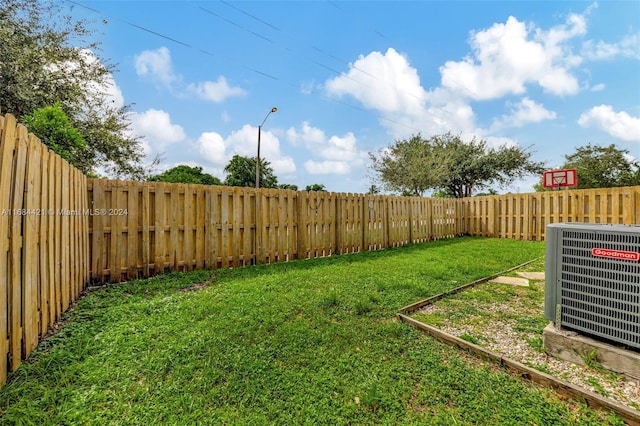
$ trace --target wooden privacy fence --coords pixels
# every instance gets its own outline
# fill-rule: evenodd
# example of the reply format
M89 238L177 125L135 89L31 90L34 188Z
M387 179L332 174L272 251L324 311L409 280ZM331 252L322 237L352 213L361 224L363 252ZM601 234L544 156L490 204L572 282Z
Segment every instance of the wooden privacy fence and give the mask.
M232 187L88 179L91 279L96 282L117 281L148 276L170 270L184 270L233 267L319 257L385 248L463 234L461 215L461 200L359 195L323 192L313 192Z
M463 230L470 235L541 241L545 239L546 227L549 223L574 222L613 224L640 224L640 186L630 187L556 191L467 198L462 200Z
M78 296L89 278L88 219L80 213L87 205L86 177L51 151L33 135L27 133L26 128L18 124L12 115L0 117L0 380L0 384L4 383L8 370L15 370L37 345L40 339Z
M465 234L470 235L544 241L547 223L576 222L635 224L640 222L640 187L632 187L518 194L457 199L379 196L356 194L278 190L176 184L149 182L130 182L90 179L88 183L89 201L95 214L90 216L91 250L91 279L97 282L118 281L147 276L169 270L236 267L373 250Z
M6 379L7 372L17 368L36 346L39 340L78 296L88 282L117 282L128 279L146 277L169 270L214 269L304 259L385 248L466 234L502 238L544 240L547 223L574 222L640 224L640 187L549 192L456 199L380 196L353 194L262 189L89 179L50 150L8 114L0 118L0 359L0 386Z

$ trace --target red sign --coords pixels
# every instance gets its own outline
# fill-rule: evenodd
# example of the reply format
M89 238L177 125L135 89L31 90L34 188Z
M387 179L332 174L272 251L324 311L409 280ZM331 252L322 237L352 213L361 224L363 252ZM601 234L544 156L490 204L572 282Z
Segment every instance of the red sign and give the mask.
M565 169L563 170L557 170L545 171L543 174L543 187L546 188L572 187L577 185L576 169Z
M616 250L610 249L596 248L592 248L591 252L593 256L609 258L625 260L636 261L640 260L640 253L636 252Z

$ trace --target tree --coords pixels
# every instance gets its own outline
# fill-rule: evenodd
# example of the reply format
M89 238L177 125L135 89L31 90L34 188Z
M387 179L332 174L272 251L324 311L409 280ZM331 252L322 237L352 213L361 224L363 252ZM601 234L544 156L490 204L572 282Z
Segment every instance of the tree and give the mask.
M369 188L366 194L373 195L381 194L379 193L381 192L378 186L374 184L372 184Z
M327 190L324 184L316 184L318 183L314 184L308 185L305 187L305 191L322 191L326 192Z
M279 184L278 187L279 189L283 189L288 190L298 191L298 186L294 184Z
M244 157L236 154L232 158L224 170L227 175L224 182L227 186L255 187L256 167L256 157ZM260 163L260 188L278 188L277 178L274 174L269 162L261 158Z
M202 167L191 167L187 165L179 165L149 178L150 181L168 182L175 183L186 183L208 185L222 185L222 181L218 178L209 174L203 172Z
M443 172L438 171L440 165L432 154L433 148L428 141L423 139L419 134L407 140L398 140L393 145L381 150L377 154L369 153L373 169L384 188L390 191L412 195L421 195L430 188L436 187L436 177Z
M606 147L588 144L587 146L576 148L575 153L565 155L565 162L560 168L565 169L576 169L577 181L576 189L617 187L626 186L640 185L640 164L630 156L628 150L619 148L612 144ZM541 183L534 187L539 191L543 189Z
M75 21L51 0L3 0L0 10L0 88L0 109L4 112L12 113L20 120L40 109L59 104L71 123L81 134L86 144L80 158L72 158L70 162L85 171L94 170L99 166L118 176L139 178L145 173L141 163L143 153L138 139L130 135L129 106L118 107L108 93L109 88L113 88L112 74L114 67L95 55L99 48L99 43L86 41L94 36L86 21Z
M490 188L485 192L481 192L474 195L475 196L487 196L498 195L498 191L492 188Z
M41 141L63 158L73 164L85 173L89 171L86 164L83 164L84 152L86 149L86 143L82 135L71 123L69 119L62 109L60 104L56 103L55 105L38 109L31 115L25 115L23 118L29 131L38 136Z
M526 175L541 173L544 164L530 161L531 153L525 149L513 146L489 147L485 141L473 139L467 143L458 136L448 133L424 139L419 135L413 136L408 140L401 140L376 154L370 154L374 169L386 189L408 195L420 196L429 188L449 197L459 198L472 196L475 191L494 185L505 186Z

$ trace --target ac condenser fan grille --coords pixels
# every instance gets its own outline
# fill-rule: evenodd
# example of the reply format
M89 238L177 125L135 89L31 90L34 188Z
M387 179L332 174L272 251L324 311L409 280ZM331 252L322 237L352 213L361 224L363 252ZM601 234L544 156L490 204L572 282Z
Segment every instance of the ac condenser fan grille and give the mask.
M546 291L554 293L549 296L545 295L545 302L554 306L544 306L547 317L555 321L560 320L562 326L640 349L640 262L637 258L640 251L640 227L632 227L619 225L554 224L548 226L547 267L548 278ZM554 312L558 304L560 317L554 317ZM555 247L548 246L555 243Z

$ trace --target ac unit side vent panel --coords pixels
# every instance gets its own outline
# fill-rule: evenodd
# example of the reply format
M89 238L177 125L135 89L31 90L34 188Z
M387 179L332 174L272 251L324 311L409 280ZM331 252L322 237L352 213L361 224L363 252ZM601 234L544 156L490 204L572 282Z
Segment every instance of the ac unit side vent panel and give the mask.
M547 225L546 285L545 290L545 313L548 319L556 322L560 320L561 326L636 348L640 350L640 258L640 226L604 225L568 223Z

